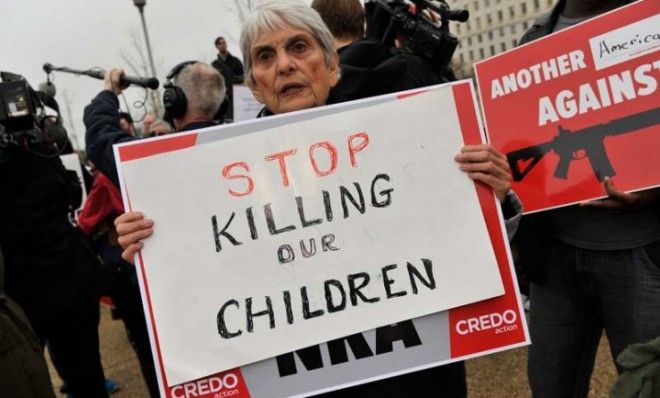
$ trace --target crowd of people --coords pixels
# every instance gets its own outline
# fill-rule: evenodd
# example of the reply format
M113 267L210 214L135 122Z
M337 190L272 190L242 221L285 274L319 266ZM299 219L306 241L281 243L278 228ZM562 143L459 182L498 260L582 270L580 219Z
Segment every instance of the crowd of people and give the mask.
M146 245L157 226L144 212L124 212L112 145L232 122L232 85L246 84L263 107L259 118L445 82L447 71L435 71L425 58L389 47L378 40L378 30L364 23L370 19L359 0L314 0L310 6L293 0L267 0L257 6L243 23L240 39L243 62L228 52L224 36L214 40L219 56L210 64L190 60L174 66L167 76L163 98L164 116L146 115L138 135L130 114L121 112L118 97L126 87L121 68L109 70L99 93L85 109L86 157L93 172L88 176L89 194L74 227L67 216L81 201L80 182L54 157L44 157L18 149L0 148L0 351L0 397L54 397L43 355L44 346L48 346L55 366L71 397L107 397L109 388L101 364L98 330L100 294L110 296L133 344L150 395L160 395L134 263L135 254ZM506 157L489 144L464 146L454 160L467 177L491 187L499 201L518 259L531 283L530 351L527 371L533 397L587 397L596 351L603 329L607 333L613 359L629 347L660 338L660 189L625 194L605 179L606 199L523 217L521 204L511 187L511 173ZM325 397L356 397L407 396L411 385L420 385L438 397L466 397L467 392L464 362L457 362L319 395ZM540 18L521 39L521 43L532 41L628 3L620 0L560 0L551 13ZM627 369L617 364L620 374Z

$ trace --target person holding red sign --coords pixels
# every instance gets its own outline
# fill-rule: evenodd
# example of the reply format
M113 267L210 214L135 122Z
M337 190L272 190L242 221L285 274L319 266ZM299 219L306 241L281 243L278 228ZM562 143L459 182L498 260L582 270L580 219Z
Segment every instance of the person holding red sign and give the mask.
M604 328L608 336L612 356L616 358L628 345L645 342L660 335L660 221L658 210L660 206L660 189L626 194L619 191L609 178L604 181L609 198L524 217L520 238L527 240L520 245L522 260L530 266L531 292L531 309L530 332L532 345L529 351L528 374L533 397L587 397L597 348ZM539 18L533 26L521 39L521 44L540 38L631 2L615 0L604 1L563 0L558 3L551 13Z
M260 115L265 116L284 113L336 103L344 100L333 90L340 78L339 58L334 46L334 38L316 11L304 4L292 1L278 0L263 3L253 11L243 26L241 36L241 47L244 58L246 82L257 99L265 105ZM463 397L467 396L463 363L437 367L321 395L326 398L335 397L381 397L387 395L408 395L411 385L424 384L428 389L442 393L441 397ZM514 231L522 211L520 203L510 189L511 175L505 156L488 144L464 146L455 158L461 170L465 171L470 179L489 185L503 205L508 230ZM143 248L145 239L152 235L154 223L139 212L132 211L124 214L115 220L120 244L124 247L123 258L133 263L136 252Z

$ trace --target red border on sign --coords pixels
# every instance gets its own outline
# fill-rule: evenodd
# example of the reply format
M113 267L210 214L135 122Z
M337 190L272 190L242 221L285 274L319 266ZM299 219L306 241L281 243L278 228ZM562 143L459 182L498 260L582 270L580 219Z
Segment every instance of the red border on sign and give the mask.
M141 142L131 145L122 146L118 148L119 163L143 158L158 154L170 152L195 146L198 134L194 132L183 135L173 135L157 140ZM156 354L158 357L158 361L160 373L164 387L167 392L172 392L169 388L163 364L162 355L151 300L150 292L145 270L145 264L140 250L138 254L147 306L149 310L149 317L156 347ZM126 195L129 211L133 210L131 205L129 196L127 191Z
M132 145L122 146L118 148L119 157L121 162L129 161L143 158L158 154L165 153L190 147L195 146L198 134L196 133L192 133L190 134L169 136L165 138L152 141L146 141Z
M475 185L495 255L505 291L503 296L449 310L450 342L451 357L454 358L524 342L525 338L524 327L514 284L514 280L510 269L506 242L501 227L500 216L497 208L498 204L493 198L493 191L483 183L476 183ZM454 97L460 124L465 143L469 145L475 145L483 143L482 135L473 103L473 94L469 83L453 85ZM510 325L514 329L503 333L498 333L496 328L474 331L463 335L458 333L457 328L459 322L482 317L495 313L501 314L509 310L513 311L516 315L516 322Z

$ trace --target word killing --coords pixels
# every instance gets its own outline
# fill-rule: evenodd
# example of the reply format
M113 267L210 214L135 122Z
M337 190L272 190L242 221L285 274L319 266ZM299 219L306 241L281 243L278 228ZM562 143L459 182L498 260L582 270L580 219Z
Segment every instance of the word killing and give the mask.
M286 225L278 224L275 219L272 203L268 203L263 206L264 221L270 235L276 235L294 230L298 228L305 228L327 222L331 222L336 215L330 193L322 189L323 213L311 216L306 212L304 199L299 196L295 196L295 205L297 209L298 218L297 222ZM352 208L361 214L365 214L367 207L367 202L360 183L353 182L353 190L344 186L340 186L338 194L343 218L348 218L351 214L349 209ZM372 180L369 193L370 205L375 208L383 208L389 206L392 202L392 196L393 188L378 188L384 183L390 183L390 177L386 174L381 173L376 175ZM223 239L235 246L242 245L242 241L238 239L236 233L229 230L236 217L237 213L233 211L221 229L216 215L211 216L211 221L216 252L221 252L223 248ZM264 224L256 221L253 207L247 207L244 212L245 219L241 218L247 225L251 240L257 240L260 235L259 227Z

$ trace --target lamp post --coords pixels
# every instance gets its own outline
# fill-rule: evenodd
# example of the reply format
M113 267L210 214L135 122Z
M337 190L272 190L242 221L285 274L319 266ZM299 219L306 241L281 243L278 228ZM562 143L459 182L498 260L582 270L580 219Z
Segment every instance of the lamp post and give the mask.
M140 15L149 61L152 76L156 77L157 75L154 62L147 28L144 13L144 8L146 4L146 0L133 0L134 5L138 8ZM152 105L154 109L158 116L162 116L160 107L157 98L160 97L160 90L158 89L152 92Z

